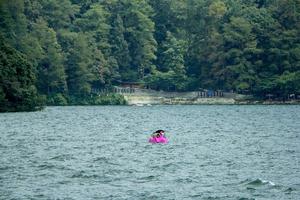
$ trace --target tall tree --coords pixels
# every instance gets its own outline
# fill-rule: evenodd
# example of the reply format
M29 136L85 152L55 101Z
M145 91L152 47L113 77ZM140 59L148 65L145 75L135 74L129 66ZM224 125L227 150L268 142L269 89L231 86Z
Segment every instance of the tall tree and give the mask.
M35 85L36 83L35 71L32 65L27 61L26 56L5 43L4 38L0 35L0 112L7 111L30 111L39 109L43 106L43 102L40 96L38 95L37 90Z
M42 0L41 3L42 7L41 14L46 21L48 22L49 26L55 30L55 31L59 29L71 28L72 26L72 22L75 18L75 16L79 11L79 6L77 5L72 4L70 0Z
M162 53L161 62L157 69L160 71L154 71L152 75L150 75L154 77L147 77L146 79L152 87L154 87L166 90L185 90L187 78L184 63L184 55L186 50L186 46L185 42L181 40L177 40L170 32L166 32L166 40L163 44L163 49Z
M38 80L39 90L44 94L49 95L53 95L57 93L67 93L65 69L63 65L64 59L62 53L61 46L57 43L56 33L53 29L49 28L47 24L44 20L40 19L34 24L33 29L34 30L32 34L37 38L43 50L43 56L38 64Z
M113 58L116 60L118 70L120 74L120 75L124 77L124 73L129 69L130 65L131 59L129 51L129 46L124 36L125 32L125 29L122 18L119 13L114 16L113 15L111 21L112 27L110 33L110 38L111 50Z
M89 45L88 41L86 37L83 33L80 33L75 36L73 41L71 41L71 46L68 54L66 63L67 67L67 75L68 73L67 81L69 92L72 95L79 96L83 97L87 95L91 92L91 83L95 80L95 76L92 72L93 59L91 61L92 50Z
M155 53L157 44L153 36L154 32L154 24L150 17L151 17L152 13L152 9L149 5L145 0L137 0L131 1L127 0L123 0L124 6L121 14L123 18L124 25L126 29L125 38L129 45L129 49L131 60L131 69L128 71L132 73L131 77L126 78L129 80L141 80L144 76L146 74L150 73L155 67L153 64L153 60L157 59Z

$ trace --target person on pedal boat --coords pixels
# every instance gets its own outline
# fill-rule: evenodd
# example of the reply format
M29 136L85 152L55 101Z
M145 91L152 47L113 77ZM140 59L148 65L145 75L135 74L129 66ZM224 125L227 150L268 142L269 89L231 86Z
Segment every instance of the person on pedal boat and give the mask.
M165 131L163 130L158 130L154 132L154 134L153 132L151 136L154 137L158 138L161 137L165 137Z
M155 131L152 135L151 133L151 136L149 140L150 143L168 143L168 139L165 136L165 131L163 130L159 130Z

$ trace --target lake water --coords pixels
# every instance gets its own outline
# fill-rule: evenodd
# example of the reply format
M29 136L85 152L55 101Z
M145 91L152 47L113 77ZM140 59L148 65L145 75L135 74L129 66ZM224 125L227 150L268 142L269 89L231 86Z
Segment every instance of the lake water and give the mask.
M0 113L0 199L72 199L76 200L105 199L222 199L300 199L300 106L148 106L144 107L117 106L47 107L44 111L25 113ZM148 144L148 136L157 129L165 129L170 142L167 144Z

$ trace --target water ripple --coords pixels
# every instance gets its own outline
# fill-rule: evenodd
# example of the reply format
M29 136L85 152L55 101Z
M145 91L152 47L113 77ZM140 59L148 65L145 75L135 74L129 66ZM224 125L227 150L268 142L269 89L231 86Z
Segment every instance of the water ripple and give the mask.
M35 199L63 199L82 200L111 199L115 200L134 199L227 199L232 200L275 199L300 199L300 150L299 145L300 131L300 106L162 106L140 107L118 106L79 106L75 107L47 107L43 112L19 113L0 113L0 199L16 199L20 200ZM154 145L147 142L149 134L158 129L166 129L170 142L166 145Z

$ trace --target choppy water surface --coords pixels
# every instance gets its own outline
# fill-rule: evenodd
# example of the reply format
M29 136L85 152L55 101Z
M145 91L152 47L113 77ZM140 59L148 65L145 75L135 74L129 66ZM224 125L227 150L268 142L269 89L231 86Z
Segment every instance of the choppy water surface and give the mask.
M0 114L0 199L118 199L264 199L300 199L300 106L168 106L134 107L104 106L102 107L49 107L41 112ZM170 142L166 145L148 144L148 135L157 129L166 129Z

